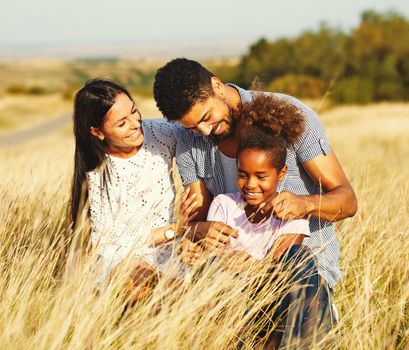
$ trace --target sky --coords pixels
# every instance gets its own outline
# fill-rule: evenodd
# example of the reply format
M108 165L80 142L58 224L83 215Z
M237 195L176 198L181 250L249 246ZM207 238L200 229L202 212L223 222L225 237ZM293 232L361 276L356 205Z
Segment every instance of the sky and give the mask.
M254 0L250 1L230 0L170 0L166 1L150 0L146 1L132 0L37 0L33 1L25 0L0 0L6 3L1 4L0 19L0 54L15 51L24 52L41 48L50 50L64 47L68 50L105 47L107 53L120 48L126 52L128 44L152 49L160 47L170 49L184 45L193 47L219 45L237 49L262 37L270 39L294 36L308 29L316 30L322 22L347 31L359 23L361 12L367 9L382 11L393 9L409 18L409 0L307 0Z

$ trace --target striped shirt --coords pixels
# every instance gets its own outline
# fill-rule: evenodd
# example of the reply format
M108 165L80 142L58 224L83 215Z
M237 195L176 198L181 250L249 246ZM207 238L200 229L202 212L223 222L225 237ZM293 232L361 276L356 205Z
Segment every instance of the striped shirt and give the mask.
M331 151L330 145L322 125L315 112L298 100L291 96L277 93L267 93L276 98L290 102L300 109L305 117L305 130L299 141L288 149L286 161L288 168L285 179L276 191L288 191L298 195L321 194L322 190L305 171L301 164L322 155L328 155ZM183 129L179 129L176 156L177 165L184 185L203 180L207 188L214 197L220 194L226 193L226 188L220 154L215 139L210 136L206 136ZM313 216L310 220L310 227L311 237L302 243L311 249L318 259L318 271L328 283L331 288L340 280L343 274L339 266L340 251L333 224ZM255 92L242 89L234 84L228 84L237 90L243 103L251 101Z

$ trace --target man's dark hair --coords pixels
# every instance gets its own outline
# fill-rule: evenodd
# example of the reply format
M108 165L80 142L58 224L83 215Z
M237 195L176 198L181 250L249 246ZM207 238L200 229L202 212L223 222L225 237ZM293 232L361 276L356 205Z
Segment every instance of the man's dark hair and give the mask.
M213 89L211 83L211 79L214 75L205 68L198 62L184 58L178 58L169 62L164 66L158 70L155 76L154 87L154 96L158 108L168 120L179 120L197 103L204 102L208 98L214 95Z

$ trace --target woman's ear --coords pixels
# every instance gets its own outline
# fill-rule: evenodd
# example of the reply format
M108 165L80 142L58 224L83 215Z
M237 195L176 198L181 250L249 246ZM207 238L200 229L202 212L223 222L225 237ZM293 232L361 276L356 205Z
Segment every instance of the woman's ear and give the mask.
M278 180L279 182L283 181L287 172L287 168L288 169L287 165L284 165L284 166L280 171L278 175Z
M100 140L103 141L104 139L104 135L100 129L95 127L90 127L90 134L96 137Z

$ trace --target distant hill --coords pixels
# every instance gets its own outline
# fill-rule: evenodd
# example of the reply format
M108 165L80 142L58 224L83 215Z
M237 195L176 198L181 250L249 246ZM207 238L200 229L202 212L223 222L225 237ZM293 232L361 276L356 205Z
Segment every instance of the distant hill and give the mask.
M66 58L68 59L90 57L106 58L113 57L140 58L161 58L165 59L184 56L199 59L204 59L222 57L236 57L245 53L252 39L236 39L234 40L207 40L185 41L149 42L139 43L135 42L117 43L64 44L33 46L12 46L0 47L0 59L31 58Z

